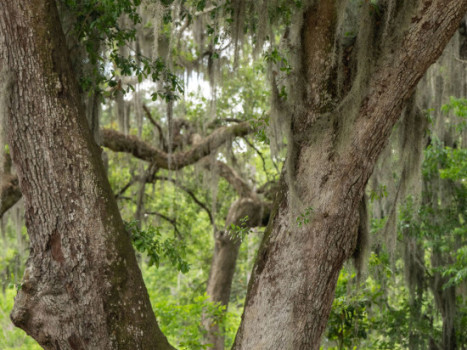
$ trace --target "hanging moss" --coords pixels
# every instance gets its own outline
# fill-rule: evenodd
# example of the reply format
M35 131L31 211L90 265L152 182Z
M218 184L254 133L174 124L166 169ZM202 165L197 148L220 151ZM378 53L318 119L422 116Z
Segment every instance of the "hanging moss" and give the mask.
M369 251L369 218L367 200L366 196L364 196L361 201L358 212L359 218L359 224L357 230L357 234L358 236L355 250L352 257L353 259L354 265L357 271L357 278L360 282L367 266Z
M147 20L151 22L152 26L152 50L150 51L152 54L152 58L155 59L159 56L159 37L160 31L162 27L163 21L163 16L165 8L161 1L157 0L147 0L142 3L145 5L146 11L148 17Z

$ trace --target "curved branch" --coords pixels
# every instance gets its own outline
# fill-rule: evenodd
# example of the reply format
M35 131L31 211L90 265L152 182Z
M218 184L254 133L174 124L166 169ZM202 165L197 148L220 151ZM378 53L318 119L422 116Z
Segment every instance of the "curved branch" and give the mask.
M213 171L217 170L218 174L222 177L233 187L240 197L253 197L255 196L254 192L245 180L232 168L223 162L217 160L214 164L210 162L206 162L202 165L207 169Z
M102 137L104 146L116 152L124 152L133 154L136 158L155 163L159 168L163 169L178 170L184 167L195 163L232 138L246 135L252 131L251 126L246 122L231 126L219 128L191 149L183 152L177 152L171 155L156 148L134 136L128 136L114 130L108 129L101 130Z
M111 130L103 130L102 134L108 135L104 137L104 144L109 148L118 152L124 152L124 150L138 158L143 160L150 161L162 156L165 153L154 148L147 143L133 136L126 136L121 133ZM232 168L219 160L214 163L215 170L233 187L240 197L251 197L255 194L252 189L244 179ZM0 184L0 217L21 198L21 194L18 184L18 180L16 176L11 175L3 178ZM213 220L212 214L205 204L198 200L190 190L180 184L174 183L180 188L189 194L195 202L207 212L212 224ZM136 182L140 180L139 176L130 180L126 185L115 194L115 198L120 198L127 189ZM207 169L214 170L212 162L206 162L202 165ZM160 180L173 181L168 178L159 177ZM185 154L188 152L181 152L180 153ZM156 162L156 165L162 164Z
M101 132L104 146L114 151L131 153L135 157L149 162L153 161L158 168L168 169L168 154L155 148L134 136L125 135L117 131L104 128ZM199 160L233 136L242 136L252 131L250 127L246 122L229 127L224 127L219 129L206 138L192 149L186 152L178 152L172 155L171 169L180 169ZM220 161L216 161L214 165L219 174L230 184L241 197L252 197L254 194L252 189L240 176L237 172L226 164ZM22 197L18 187L17 179L6 177L0 185L0 217L15 203ZM139 179L134 178L115 195L118 199L126 190ZM206 162L202 165L208 169L212 169L212 163ZM212 215L208 209L209 219L213 222ZM197 204L203 207L200 203L192 197Z

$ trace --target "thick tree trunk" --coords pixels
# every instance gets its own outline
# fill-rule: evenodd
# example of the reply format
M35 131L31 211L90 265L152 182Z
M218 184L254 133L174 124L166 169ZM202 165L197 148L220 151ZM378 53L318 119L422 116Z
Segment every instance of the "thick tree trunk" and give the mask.
M409 1L389 1L379 3L377 11L371 3L361 6L359 33L351 57L335 57L336 53L343 52L339 39L344 1L318 1L305 8L302 17L294 22L300 24L293 47L301 48L292 99L295 104L291 118L291 135L287 169L282 176L280 197L276 204L276 211L264 236L250 283L242 321L233 349L282 349L286 350L319 349L321 335L328 319L338 275L344 261L353 254L357 241L358 207L373 166L402 110L403 104L410 96L416 84L428 67L439 55L467 10L467 0Z
M30 253L21 288L18 293L11 317L14 323L33 337L46 349L172 349L158 327L128 235L125 230L101 162L101 151L95 144L88 126L69 58L54 0L2 0L0 4L0 74L8 95L6 99L7 136L25 203L26 223L30 240Z

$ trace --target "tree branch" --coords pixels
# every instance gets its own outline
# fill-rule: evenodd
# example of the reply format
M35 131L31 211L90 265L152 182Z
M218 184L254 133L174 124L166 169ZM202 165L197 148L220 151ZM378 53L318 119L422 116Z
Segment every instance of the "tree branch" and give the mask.
M160 144L161 144L163 150L166 151L167 149L167 144L163 135L163 132L161 126L156 122L152 116L150 111L148 107L144 104L143 105L143 109L145 113L148 120L158 129L159 135Z
M219 175L221 176L233 187L240 197L253 197L255 196L254 192L244 179L240 177L240 175L232 168L223 162L219 161L213 163L207 161L202 164L207 169L213 171L217 170Z
M243 137L244 140L250 148L252 148L258 155L261 158L262 162L263 170L269 182L268 172L267 174L266 165L265 159L263 155L259 150L258 148L254 146L254 144L249 141L247 137ZM275 167L277 172L279 173L279 171L275 163L273 163L274 167Z
M173 226L178 238L180 239L184 238L183 237L177 226L176 220L175 218L171 218L159 212L155 211L151 212L145 212L145 214L150 215L154 215L159 217L168 222Z
M191 149L183 152L177 152L171 155L152 146L134 136L127 136L117 131L109 129L105 129L101 130L102 137L104 146L116 152L124 152L133 154L136 158L155 163L159 168L163 169L178 170L184 167L195 163L209 154L231 138L244 136L252 131L251 126L246 122L231 126L219 128L210 135L205 138Z
M116 200L117 199L124 198L122 196L126 190L130 187L135 183L138 181L138 177L135 176L131 178L129 182L122 187L115 195Z
M467 0L426 0L420 1L416 13L412 18L408 29L402 37L387 41L392 45L384 52L390 52L390 48L397 47L391 54L383 55L369 83L368 93L360 107L359 115L354 132L354 138L355 152L360 154L363 159L375 159L388 138L393 126L398 119L405 102L412 94L417 84L429 66L439 57L447 42L451 38L465 14L467 10ZM398 39L399 43L394 45L393 41Z
M155 180L159 180L172 182L175 186L179 188L185 192L192 198L194 202L200 206L203 210L205 210L209 217L211 224L214 224L214 219L211 212L207 206L207 205L200 201L196 196L193 191L182 185L174 179L172 179L168 177L161 176L157 176L156 175Z

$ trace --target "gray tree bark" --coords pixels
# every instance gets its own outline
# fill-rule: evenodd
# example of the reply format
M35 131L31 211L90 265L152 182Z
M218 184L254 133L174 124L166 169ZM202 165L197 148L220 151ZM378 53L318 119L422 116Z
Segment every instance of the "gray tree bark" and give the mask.
M158 327L128 235L125 230L102 165L100 149L96 146L87 123L54 0L5 0L0 3L0 70L4 91L8 92L3 107L7 124L7 137L25 203L25 214L30 242L30 253L21 288L18 293L11 316L12 321L34 338L45 349L172 349Z
M282 118L290 120L290 133L288 163L281 180L281 192L260 249L250 282L244 313L233 349L282 349L286 350L317 349L329 315L338 275L344 261L353 255L357 243L358 207L377 158L387 141L392 128L399 117L405 101L410 97L417 83L431 63L435 61L458 26L467 9L467 0L442 0L396 1L379 1L377 7L369 2L362 4L358 18L359 27L355 42L349 45L343 41L342 15L346 13L346 1L316 1L304 6L303 12L294 20L298 30L290 33L293 51L297 52L296 71L291 80L289 115ZM308 214L308 220L297 226L296 219L304 216Z

